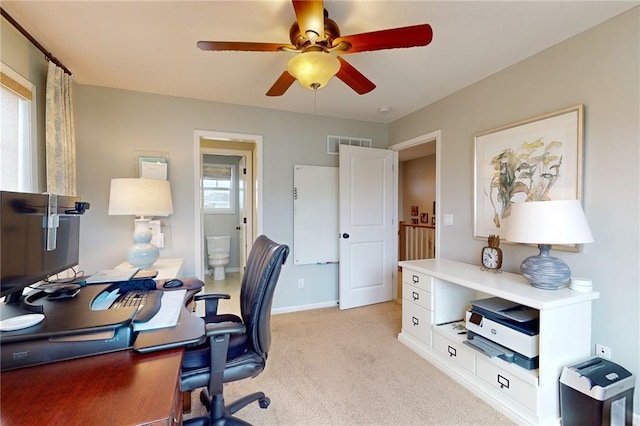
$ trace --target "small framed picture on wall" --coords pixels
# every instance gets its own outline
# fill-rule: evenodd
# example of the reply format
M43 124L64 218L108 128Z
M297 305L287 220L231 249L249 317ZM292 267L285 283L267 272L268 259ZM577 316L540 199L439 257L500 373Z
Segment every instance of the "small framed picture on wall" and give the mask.
M411 216L418 216L419 212L419 207L417 206L411 206Z
M428 224L429 222L428 217L428 213L421 213L420 216L420 222L423 223Z

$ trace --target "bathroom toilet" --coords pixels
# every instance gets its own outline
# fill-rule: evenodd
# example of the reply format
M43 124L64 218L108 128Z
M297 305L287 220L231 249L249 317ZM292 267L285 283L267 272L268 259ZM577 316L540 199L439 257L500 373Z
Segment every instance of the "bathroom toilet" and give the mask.
M230 236L226 235L219 235L215 236L206 236L207 243L208 261L209 266L214 270L213 275L215 280L225 280L225 267L229 262L230 240Z

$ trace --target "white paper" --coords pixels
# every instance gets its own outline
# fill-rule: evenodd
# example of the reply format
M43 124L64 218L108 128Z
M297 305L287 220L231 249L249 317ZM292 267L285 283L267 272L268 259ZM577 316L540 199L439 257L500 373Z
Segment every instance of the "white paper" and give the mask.
M162 297L160 310L148 321L141 323L134 323L133 327L135 331L153 330L162 328L173 327L177 325L181 309L184 304L184 300L186 293L186 289L180 290L164 291Z
M141 162L141 176L139 177L150 179L167 180L167 163L153 162Z
M164 243L164 235L161 231L161 220L150 220L149 225L152 235L151 243L155 245L156 247L160 248L164 248L165 244Z

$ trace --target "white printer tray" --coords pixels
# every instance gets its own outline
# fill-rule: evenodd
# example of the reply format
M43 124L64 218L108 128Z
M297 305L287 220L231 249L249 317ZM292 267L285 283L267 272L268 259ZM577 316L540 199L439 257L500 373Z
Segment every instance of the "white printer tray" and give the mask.
M471 331L513 351L530 358L538 357L539 353L539 334L529 335L492 320L483 315L479 325L470 321L472 312L466 311L466 328Z

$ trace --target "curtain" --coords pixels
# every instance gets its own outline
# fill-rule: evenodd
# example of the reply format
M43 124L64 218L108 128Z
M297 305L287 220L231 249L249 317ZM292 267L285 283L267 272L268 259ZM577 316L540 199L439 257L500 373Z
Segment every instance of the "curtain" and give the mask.
M47 192L60 195L76 195L76 146L72 99L72 77L64 72L63 69L53 63L49 62L46 86L46 164Z

